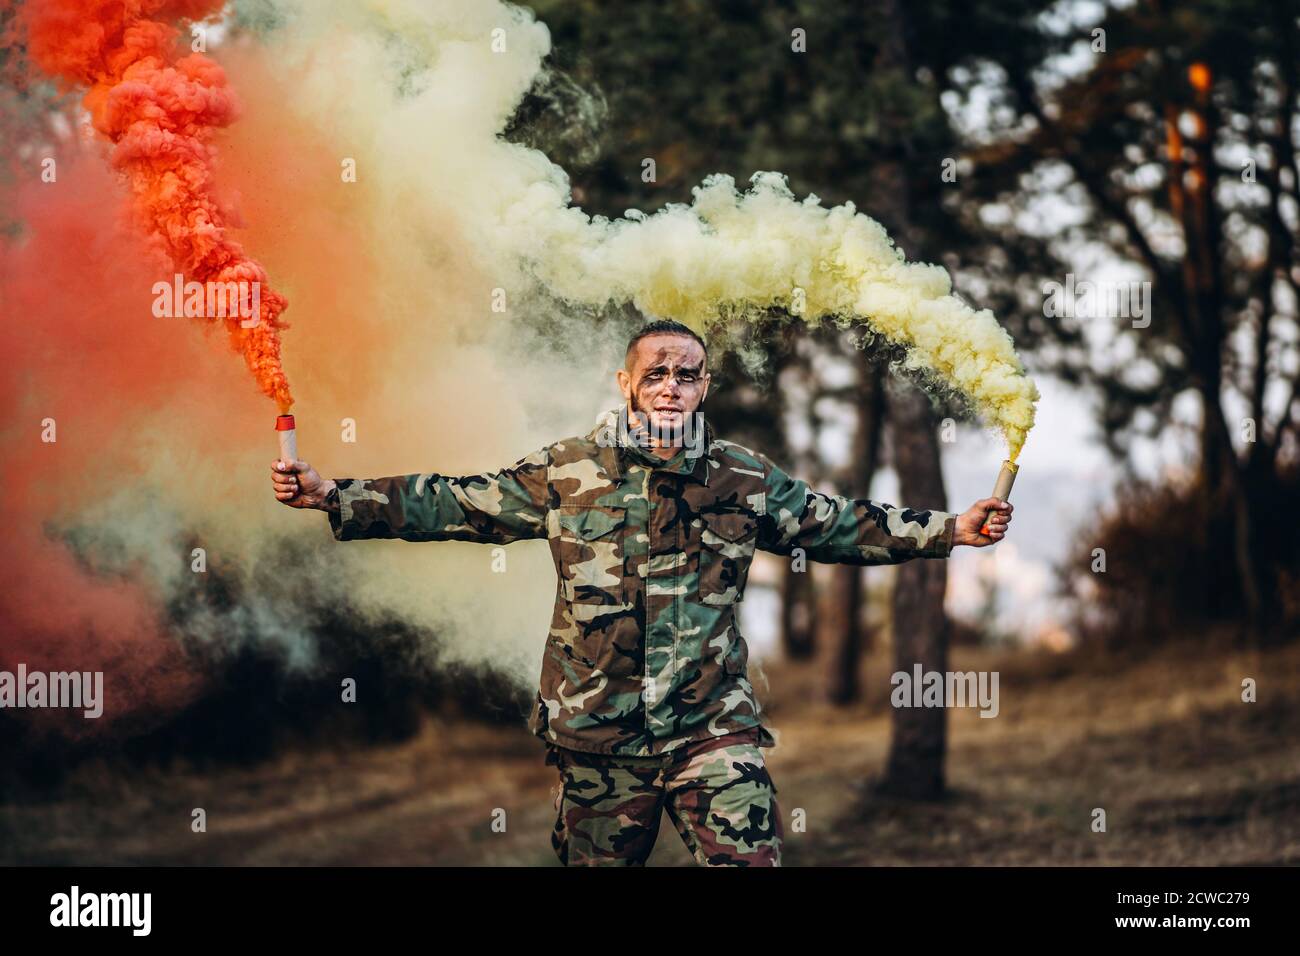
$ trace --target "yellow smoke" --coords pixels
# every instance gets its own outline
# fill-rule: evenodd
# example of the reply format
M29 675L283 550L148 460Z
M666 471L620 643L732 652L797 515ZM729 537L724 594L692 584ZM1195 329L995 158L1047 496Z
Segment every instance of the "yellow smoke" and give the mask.
M1038 393L1015 352L1011 338L987 309L976 311L952 295L949 274L940 266L906 262L881 225L847 204L827 210L812 200L797 202L780 174L760 173L747 193L738 193L730 177L714 176L697 189L691 207L677 206L641 220L569 226L547 235L545 251L536 261L537 272L564 298L593 304L611 297L630 300L649 313L674 317L703 330L717 320L719 303L756 315L768 307L794 307L809 324L833 317L858 317L890 341L907 348L907 365L932 373L959 390L1006 438L1014 461L1033 422Z
M935 376L965 396L990 425L1003 432L1014 461L1033 423L1038 394L1006 333L988 309L974 310L952 294L950 277L941 266L906 262L882 226L849 204L826 209L813 197L797 201L779 173L759 173L747 193L739 193L730 177L715 176L696 189L692 205L673 204L653 215L611 221L571 207L568 175L539 152L499 138L522 96L535 81L550 47L549 32L529 12L506 4L464 1L430 4L407 0L285 0L291 23L287 67L301 69L299 107L329 112L376 148L367 160L383 183L379 214L413 222L422 213L430 224L452 222L466 249L500 287L519 291L531 277L565 300L586 305L629 300L646 313L674 317L706 332L725 305L729 315L756 315L772 306L791 307L811 325L831 317L861 321L907 351L907 365Z

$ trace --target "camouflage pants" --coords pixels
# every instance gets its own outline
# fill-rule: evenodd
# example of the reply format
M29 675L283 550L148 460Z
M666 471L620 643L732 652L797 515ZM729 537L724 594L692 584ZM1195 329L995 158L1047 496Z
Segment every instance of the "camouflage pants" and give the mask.
M698 863L713 866L779 866L783 828L773 786L754 733L741 733L688 744L660 757L634 758L600 755L551 747L547 762L558 766L561 778L556 804L558 814L552 837L552 846L564 865L644 865L655 843L664 809Z

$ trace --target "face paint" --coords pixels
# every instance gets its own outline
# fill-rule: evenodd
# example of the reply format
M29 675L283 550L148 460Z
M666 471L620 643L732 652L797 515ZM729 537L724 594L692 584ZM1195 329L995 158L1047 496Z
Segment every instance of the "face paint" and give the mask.
M629 401L633 428L639 427L649 432L652 447L681 447L691 437L698 442L698 430L689 426L707 391L708 379L704 349L694 339L679 335L651 335L637 342L629 363L630 391Z

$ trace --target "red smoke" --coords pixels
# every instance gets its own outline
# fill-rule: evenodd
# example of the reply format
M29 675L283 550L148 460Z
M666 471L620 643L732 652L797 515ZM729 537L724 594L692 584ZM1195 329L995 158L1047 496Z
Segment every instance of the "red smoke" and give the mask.
M42 183L36 158L7 150L0 199L5 227L22 224L21 232L0 236L0 349L6 357L0 372L0 482L0 522L6 541L0 552L0 669L104 671L106 707L103 721L72 720L69 733L95 732L125 715L144 716L175 709L195 694L201 684L163 615L167 597L147 569L122 565L105 574L84 562L95 550L69 548L59 537L69 515L103 511L116 494L134 485L129 427L138 411L191 401L198 382L211 383L214 370L200 368L203 343L179 328L187 319L155 319L150 310L152 285L177 271L193 282L259 282L261 311L256 326L241 329L238 314L223 322L231 343L243 354L262 391L286 411L293 402L280 362L279 330L286 299L267 285L265 272L227 233L240 223L216 189L214 137L236 117L237 105L220 67L202 55L182 55L176 20L202 20L221 8L221 0L27 0L0 0L0 21L11 24L4 42L26 45L20 69L15 66L22 47L11 47L5 68L15 82L49 77L68 89L81 90L95 130L107 142L108 167L75 142L60 146L57 182ZM134 236L117 228L124 195ZM57 426L57 441L42 440L46 420Z
M102 196L115 194L113 177L92 152L68 148L59 157L58 184L43 184L33 169L10 170L0 203L26 226L21 236L0 241L0 291L6 321L0 322L0 422L0 529L0 669L103 671L106 705L101 721L24 711L24 720L47 720L76 735L104 730L124 716L164 712L186 703L200 685L160 610L164 597L143 573L97 574L57 537L64 514L104 512L115 495L134 482L130 426L138 409L165 407L192 376L204 343L176 332L185 319L154 319L149 313L150 264L138 238L121 234L116 206L103 204ZM47 421L56 429L54 442L42 441Z
M238 314L224 319L233 346L243 354L262 391L287 412L293 401L281 366L279 333L287 300L268 286L264 269L227 235L227 226L238 225L236 214L219 201L214 182L214 133L237 118L237 104L220 66L200 53L177 57L179 31L172 22L204 20L220 10L225 0L29 0L16 10L13 32L26 43L31 66L68 87L87 89L83 102L97 131L113 144L109 161L127 180L132 216L152 243L186 279L202 283L257 282L261 286L259 323L244 329ZM14 0L0 0L9 8Z

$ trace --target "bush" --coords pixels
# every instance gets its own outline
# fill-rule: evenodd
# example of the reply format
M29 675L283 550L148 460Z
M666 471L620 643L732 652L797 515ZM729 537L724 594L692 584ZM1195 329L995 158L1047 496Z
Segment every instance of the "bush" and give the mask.
M1232 503L1225 495L1207 496L1199 485L1155 485L1134 481L1119 489L1117 506L1097 522L1082 526L1075 535L1075 549L1057 569L1062 593L1073 606L1073 629L1082 642L1112 647L1135 642L1157 644L1216 625L1245 623L1243 591L1234 559ZM1300 554L1294 530L1300 526L1300 482L1292 472L1252 492L1252 505L1257 516L1254 552L1259 590L1271 601L1278 633L1293 635L1300 624L1300 598L1295 587L1300 578ZM1104 572L1093 568L1104 558Z

